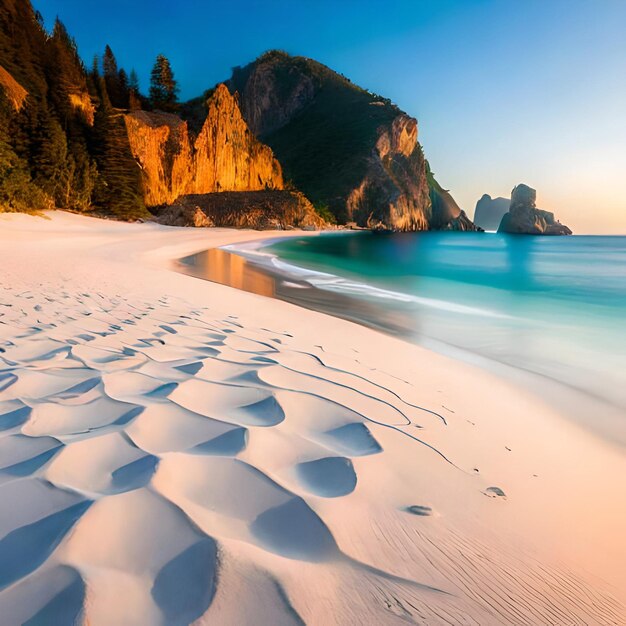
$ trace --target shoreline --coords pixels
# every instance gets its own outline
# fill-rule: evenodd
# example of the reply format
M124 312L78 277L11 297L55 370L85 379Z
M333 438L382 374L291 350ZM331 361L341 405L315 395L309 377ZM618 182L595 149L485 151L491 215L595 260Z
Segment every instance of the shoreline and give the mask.
M229 286L262 296L281 300L301 307L365 326L446 356L476 366L535 394L542 400L550 404L567 419L591 433L602 438L623 453L626 449L626 431L624 427L622 409L606 400L556 378L480 354L413 331L409 310L391 306L396 299L400 302L408 301L414 297L362 284L369 294L378 294L385 299L387 305L384 309L343 291L325 289L310 281L321 277L350 283L359 286L354 280L297 265L272 253L265 253L263 249L289 237L276 236L236 243L194 253L177 260L176 269L183 274ZM343 235L331 231L334 237Z
M27 505L30 489L46 480L56 490L91 500L43 561L24 574L17 572L0 594L0 607L21 616L49 602L40 582L63 566L76 573L89 590L84 612L91 624L116 623L130 613L159 624L167 621L169 572L178 571L192 596L188 604L199 623L261 621L295 623L401 622L409 618L436 623L540 623L544 620L615 624L625 619L626 501L622 498L625 454L575 425L536 397L477 367L350 322L175 272L176 260L199 250L274 236L278 233L174 228L148 224L123 224L64 214L51 214L51 220L24 216L0 216L0 265L3 269L0 338L0 358L9 375L0 386L0 403L27 403L34 415L0 433L0 447L21 433L29 447L45 436L61 442L37 468L19 478L0 472L0 486L8 511L0 539L36 524L44 513ZM185 578L199 567L193 553L215 564L210 578ZM120 422L119 403L137 407ZM321 466L306 464L331 457L346 460ZM87 434L81 421L98 418ZM21 457L21 463L36 457L34 450ZM67 377L69 388L58 387L58 379Z

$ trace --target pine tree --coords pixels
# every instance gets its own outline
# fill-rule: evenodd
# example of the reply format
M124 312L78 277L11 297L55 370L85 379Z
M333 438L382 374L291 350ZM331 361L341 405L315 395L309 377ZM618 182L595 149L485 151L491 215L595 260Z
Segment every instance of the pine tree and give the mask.
M127 107L130 90L125 72L119 68L110 46L105 51L101 67L97 56L89 73L82 64L74 41L61 22L57 20L51 34L46 33L40 16L33 10L29 0L0 1L0 64L29 94L18 112L0 87L0 210L31 210L57 207L85 211L95 207L124 220L147 215L142 199L140 170L131 153L123 116L113 107ZM91 104L97 105L95 120Z
M120 107L124 108L128 108L129 104L129 94L128 77L124 69L122 67L118 73L118 80L120 100Z
M140 87L139 84L139 79L136 70L133 68L130 73L129 82L129 89L134 91L137 94L139 94Z
M25 212L53 208L52 200L32 180L27 160L18 156L11 144L11 121L13 117L13 113L9 104L3 93L0 93L0 212L12 212L16 211Z
M117 62L113 52L107 43L103 56L102 63L103 74L107 92L113 107L124 108L124 96L120 82L120 77Z
M140 110L142 107L142 98L140 94L139 87L139 80L136 72L133 68L130 73L129 83L128 87L129 95L129 110Z
M117 78L118 72L118 68L116 59L111 47L107 44L105 47L105 49L102 61L103 74L105 78L105 82L108 79Z
M43 130L39 131L39 157L36 162L36 182L54 198L57 207L83 211L91 209L91 198L97 174L95 164L88 153L86 139L93 116L89 101L90 96L88 78L74 39L70 37L62 23L57 19L52 36L49 41L45 72L49 88L50 105L42 114Z
M35 182L42 189L54 200L56 206L65 208L64 197L64 191L68 187L71 177L66 136L59 122L48 109L42 116L41 123L34 143L32 156L34 165Z
M163 55L158 55L151 73L150 100L153 108L172 112L176 111L178 107L177 102L178 86L173 74L169 60Z
M141 194L141 174L139 168L132 155L124 122L123 116L115 111L109 99L105 82L102 77L99 84L100 101L95 117L92 138L93 150L97 161L99 174L95 191L96 202L100 209L120 219L130 220L145 217L147 213Z
M92 62L91 75L92 79L97 79L100 75L100 57L96 54L93 58Z

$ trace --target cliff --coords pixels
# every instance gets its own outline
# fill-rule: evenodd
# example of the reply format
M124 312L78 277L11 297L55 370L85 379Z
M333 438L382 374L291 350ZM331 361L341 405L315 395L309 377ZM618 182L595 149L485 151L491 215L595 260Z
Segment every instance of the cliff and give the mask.
M188 192L192 186L194 171L192 148L186 123L174 114L158 112L134 111L124 116L131 152L141 168L142 174L144 202L149 206L171 203L179 196Z
M160 210L156 219L160 223L177 226L214 226L236 228L250 228L259 230L272 229L287 229L291 227L307 229L318 229L327 226L325 222L315 211L311 204L302 193L285 190L265 190L261 191L229 192L184 195L172 205Z
M104 51L107 61L86 70L73 37L58 19L49 33L29 0L0 1L0 143L5 155L0 168L0 210L26 210L34 206L96 212L127 220L146 219L146 208L171 204L181 197L227 191L300 190L313 202L319 214L341 223L356 222L359 226L394 230L475 229L453 199L432 176L418 140L418 122L387 100L355 85L347 79L315 61L278 52L267 53L244 68L235 68L230 81L181 106L180 115L137 109L158 108L158 100L150 100L128 88L128 75L117 65L111 48Z
M243 68L235 68L227 84L232 93L239 93L241 110L252 131L271 147L283 166L286 176L319 207L327 207L341 223L353 221L359 225L398 230L419 230L449 228L474 229L471 222L454 202L440 202L440 187L430 184L426 160L418 141L418 122L386 99L360 88L325 66L312 60L275 51L267 53Z
M477 203L474 214L474 223L478 226L486 230L497 230L501 222L503 216L508 212L510 204L510 199L501 197L493 198L489 194L484 194Z
M387 125L382 126L379 130L375 145L365 162L365 166L360 183L349 192L345 201L347 219L363 226L378 228L388 228L401 231L426 230L430 227L429 218L430 197L423 153L417 143L417 121L401 113Z
M524 184L519 184L512 191L510 209L502 218L498 231L507 233L518 234L549 235L571 235L572 231L556 219L553 213L536 208L536 190Z
M13 76L0 65L0 86L13 109L17 112L21 110L28 93L13 77Z
M142 171L144 200L147 206L154 206L173 203L178 197L188 194L203 194L212 192L275 189L283 189L282 170L271 149L258 141L251 132L243 118L235 99L224 85L219 85L206 103L207 116L195 140L191 135L187 122L172 114L157 112L133 111L124 116L131 150Z
M483 231L482 228L471 221L466 214L458 205L448 190L443 189L435 179L430 170L429 164L425 163L429 182L429 190L432 209L431 210L431 217L430 228L437 230L474 231Z

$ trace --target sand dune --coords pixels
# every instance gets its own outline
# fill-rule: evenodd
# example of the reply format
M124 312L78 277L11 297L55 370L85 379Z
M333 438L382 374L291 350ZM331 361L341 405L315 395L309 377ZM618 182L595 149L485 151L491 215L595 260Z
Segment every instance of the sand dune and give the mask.
M0 219L0 503L0 623L5 624L342 624L626 624L625 455L566 421L527 393L476 369L346 322L174 273L172 260L192 251L257 235L219 230L199 232L146 225L127 225L57 214L49 221L21 216Z

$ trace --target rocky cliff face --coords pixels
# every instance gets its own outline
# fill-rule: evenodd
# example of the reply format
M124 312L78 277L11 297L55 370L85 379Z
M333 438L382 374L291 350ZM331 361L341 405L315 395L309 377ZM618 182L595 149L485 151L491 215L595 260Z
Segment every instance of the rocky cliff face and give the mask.
M472 231L484 231L481 227L475 224L468 218L466 214L458 205L450 193L439 185L430 171L430 168L427 162L426 167L429 180L429 185L431 204L430 228L437 230Z
M0 67L0 86L14 110L18 113L24 104L28 93L13 77L10 73L1 66Z
M188 194L200 194L223 191L283 189L282 171L270 148L259 142L250 131L234 98L224 85L218 85L207 103L207 117L196 139L192 139L187 124L176 115L158 112L133 111L124 116L132 153L140 165L143 173L143 191L146 206L154 206L173 203L178 197Z
M302 193L286 190L266 190L262 191L228 192L184 195L172 205L160 211L156 219L163 224L178 226L194 226L199 227L214 226L236 228L252 228L257 230L299 228L311 230L322 228L326 225L325 221L316 213L312 205Z
M474 223L478 226L486 230L497 230L504 214L508 212L510 204L510 199L501 197L493 198L489 194L484 194L476 204L474 216Z
M144 200L147 206L152 206L171 203L178 197L186 193L192 188L195 169L191 143L186 123L175 115L158 112L134 111L124 116L132 155L140 165L142 173Z
M572 231L566 226L556 220L553 213L536 208L536 190L524 184L519 184L512 191L510 209L503 217L497 232L520 234L553 235L571 235Z
M401 231L426 230L430 227L430 196L423 154L417 143L417 121L405 115L397 115L388 126L380 128L376 143L366 162L366 168L358 185L350 191L346 199L347 219L360 225L376 228L390 228Z
M89 126L93 126L95 113L95 107L87 90L83 91L76 91L73 93L68 94L69 102L73 109L80 112Z
M354 85L350 81L315 61L271 51L244 68L235 68L228 85L231 92L240 94L241 109L250 127L272 148L284 167L286 176L317 205L327 206L340 223L354 221L359 225L398 230L419 230L449 228L473 229L473 225L456 204L442 199L440 186L431 184L422 148L419 143L417 122L389 101Z
M264 56L266 62L251 64L243 68L235 68L231 79L228 84L233 91L239 91L242 114L253 132L258 136L265 136L281 128L287 124L314 99L320 85L315 76L307 72L306 64L294 59L295 63L279 67L275 61L280 61L280 53L272 60L272 52Z

